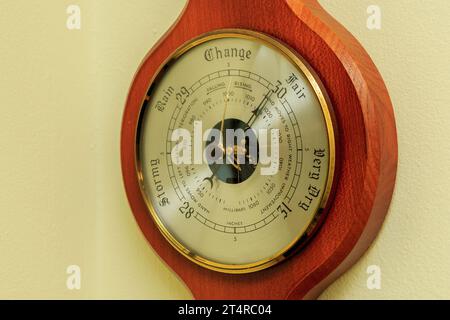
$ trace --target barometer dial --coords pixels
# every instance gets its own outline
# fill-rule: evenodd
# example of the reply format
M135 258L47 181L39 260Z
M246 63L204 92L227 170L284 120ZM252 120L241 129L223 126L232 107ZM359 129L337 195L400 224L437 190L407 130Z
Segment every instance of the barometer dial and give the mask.
M326 94L310 67L288 47L272 38L258 33L239 30L228 30L205 35L180 48L160 71L153 81L141 110L137 135L137 167L141 190L150 214L165 237L178 251L197 264L218 271L233 273L253 272L271 266L285 258L308 239L316 228L328 199L333 179L335 160L335 144L331 110Z

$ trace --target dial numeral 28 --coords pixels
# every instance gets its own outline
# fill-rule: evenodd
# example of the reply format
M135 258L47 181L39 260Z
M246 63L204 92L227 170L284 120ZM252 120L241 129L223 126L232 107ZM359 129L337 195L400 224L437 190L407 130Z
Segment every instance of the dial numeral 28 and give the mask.
M194 208L190 207L190 206L189 202L184 202L183 206L180 207L179 210L185 217L187 219L191 218L191 217L194 212Z

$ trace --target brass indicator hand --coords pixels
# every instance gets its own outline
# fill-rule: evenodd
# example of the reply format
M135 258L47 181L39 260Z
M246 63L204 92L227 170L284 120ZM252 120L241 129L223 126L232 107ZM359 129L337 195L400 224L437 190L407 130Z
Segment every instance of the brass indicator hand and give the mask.
M228 107L230 92L230 90L232 82L233 77L230 77L230 80L226 91L226 95L225 100L224 109L221 122L221 129L220 127L221 139L219 145L219 146L224 153L228 160L230 160L231 164L239 171L241 171L241 170L240 166L233 161L227 152L227 150L225 150L223 142L224 138L224 125L226 113Z
M227 150L225 150L223 142L224 138L224 127L225 119L229 101L230 95L230 90L232 82L233 77L230 77L230 78L226 92L226 94L224 102L224 108L221 121L220 132L220 136L219 147L222 151L227 159L230 160L230 163L236 170L241 171L241 167L233 161L229 155L228 156ZM220 167L218 167L211 173L213 174L209 177L204 178L203 181L208 181L212 189L213 185L213 180L218 171Z
M223 149L223 141L224 125L225 117L228 106L229 99L230 89L232 83L232 79L230 76L230 79L226 92L224 107L221 123L220 131L221 133L220 147Z

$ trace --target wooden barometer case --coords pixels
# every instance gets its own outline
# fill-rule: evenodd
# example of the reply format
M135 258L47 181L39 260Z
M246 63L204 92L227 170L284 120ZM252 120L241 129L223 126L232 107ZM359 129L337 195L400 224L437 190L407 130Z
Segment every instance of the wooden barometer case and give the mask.
M373 241L387 213L394 188L397 164L397 139L393 110L387 90L375 65L357 40L325 11L316 0L190 0L175 24L145 57L133 80L124 111L121 138L121 159L125 189L134 216L149 244L172 270L176 272L197 299L313 299L359 259Z

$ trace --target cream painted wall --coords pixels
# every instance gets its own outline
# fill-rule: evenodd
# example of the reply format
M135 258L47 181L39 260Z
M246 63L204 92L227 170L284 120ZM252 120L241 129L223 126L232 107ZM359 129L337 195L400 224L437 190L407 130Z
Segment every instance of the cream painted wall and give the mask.
M139 0L129 1L107 0L48 0L33 4L25 0L2 0L0 4L0 178L2 186L0 197L0 298L191 298L189 291L148 247L132 217L123 189L120 170L119 149L120 121L128 88L134 73L144 55L176 18L184 5L184 0ZM450 30L450 7L447 0L422 1L418 0L351 0L343 1L321 0L322 4L362 42L378 66L388 86L396 111L400 148L400 161L397 186L389 215L379 236L366 256L322 295L322 299L389 298L450 298L450 198L448 194L450 166L450 91ZM366 28L366 10L369 4L379 4L383 12L382 31L371 31ZM82 11L82 28L78 31L67 31L65 10L69 4L79 4ZM77 263L82 269L82 288L78 292L66 289L66 266ZM381 266L382 290L368 290L366 268L373 264Z

